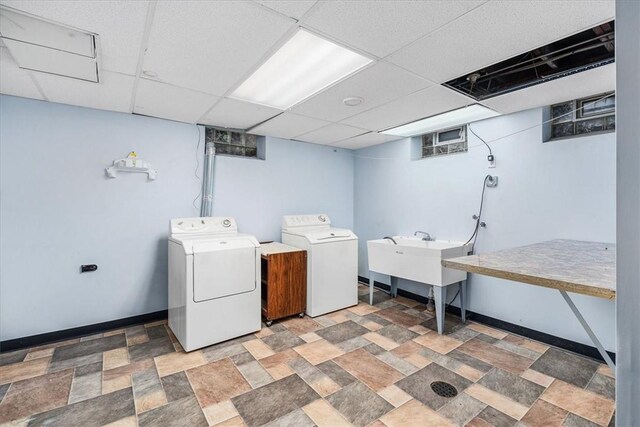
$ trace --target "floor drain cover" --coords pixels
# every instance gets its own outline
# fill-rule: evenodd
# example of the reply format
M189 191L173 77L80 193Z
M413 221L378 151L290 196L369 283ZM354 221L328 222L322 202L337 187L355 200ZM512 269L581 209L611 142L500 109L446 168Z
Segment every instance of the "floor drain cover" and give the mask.
M458 393L456 388L452 385L448 383L440 381L436 381L431 383L431 389L438 395L443 397L450 398L457 396Z

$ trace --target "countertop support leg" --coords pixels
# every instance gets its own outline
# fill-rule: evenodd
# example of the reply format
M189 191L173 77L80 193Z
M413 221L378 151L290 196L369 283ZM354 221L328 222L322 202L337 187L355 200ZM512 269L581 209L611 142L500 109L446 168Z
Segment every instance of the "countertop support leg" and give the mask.
M466 323L466 308L468 303L467 300L467 280L464 280L459 283L460 299L460 301L461 319L463 323Z
M433 286L436 310L436 317L438 334L442 335L444 331L444 322L447 287L445 286Z
M569 296L566 291L560 289L559 291L585 330L609 367L615 375L615 365L603 346L582 315L572 300Z
M390 286L391 296L395 298L397 297L398 282L398 278L394 276L390 276Z
M373 271L370 271L369 276L369 289L370 305L373 305L373 297L374 287L375 275Z

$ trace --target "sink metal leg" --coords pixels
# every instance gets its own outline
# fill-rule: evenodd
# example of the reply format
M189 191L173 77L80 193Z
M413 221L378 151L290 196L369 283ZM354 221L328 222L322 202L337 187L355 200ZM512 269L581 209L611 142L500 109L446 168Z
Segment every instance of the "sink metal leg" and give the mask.
M464 280L459 283L460 299L460 301L461 319L463 323L466 323L466 318L467 296L467 280Z
M446 292L447 286L433 286L435 300L436 316L438 334L442 335L444 331L444 318L445 314Z
M615 374L615 363L614 363L605 349L580 312L577 307L569 296L566 291L560 289L559 291L584 329L611 370Z
M398 278L394 276L390 276L390 286L391 296L395 298L397 295Z
M375 276L373 271L370 271L369 276L369 291L370 301L370 305L373 305L373 298L374 286Z

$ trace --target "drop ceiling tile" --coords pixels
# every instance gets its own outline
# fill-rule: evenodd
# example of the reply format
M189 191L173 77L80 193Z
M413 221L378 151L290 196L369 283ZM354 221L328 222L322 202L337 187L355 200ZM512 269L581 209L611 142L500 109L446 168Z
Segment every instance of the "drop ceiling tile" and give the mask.
M11 56L6 47L0 47L0 93L8 95L18 96L28 98L43 99L35 84L30 77L27 71L20 69Z
M71 78L36 72L33 75L49 101L54 102L92 108L123 112L129 112L130 104L133 91L134 77L118 73L103 71L100 75L100 83L89 82Z
M140 79L138 85L134 112L150 116L190 123L196 123L211 106L219 99L215 96L146 79Z
M615 64L608 65L547 82L539 85L533 86L480 102L487 106L505 114L535 108L615 90L616 77L615 70Z
M254 134L272 136L287 139L291 139L297 136L314 130L329 124L328 122L321 120L307 117L287 112L285 112L254 128L250 129L250 133Z
M388 60L435 82L443 82L536 48L614 18L614 1L552 1L493 1L485 4L469 13L447 26L391 55Z
M34 1L16 0L2 1L3 4L25 12L83 30L99 34L102 69L119 72L131 75L135 75L145 25L148 6L148 1L82 1L38 0Z
M246 129L277 115L283 111L277 109L260 105L232 99L224 98L215 107L200 120L201 123L214 126L239 129Z
M154 22L150 35L148 49L145 55L143 69L157 73L158 79L164 82L216 95L223 95L259 64L261 60L281 37L295 25L295 21L272 12L252 2L230 1L162 1L157 3Z
M347 139L331 145L333 146L348 149L355 150L388 142L400 139L404 139L396 136L381 134L376 132L372 132L366 134Z
M295 139L307 142L326 145L332 145L342 140L367 132L367 130L341 124L333 123L313 131L295 137Z
M383 130L465 106L476 102L471 99L441 85L436 85L367 111L344 120L342 122L350 125L375 131Z
M292 18L299 20L316 2L316 0L257 0L257 2L269 8Z
M305 115L335 122L346 118L427 87L434 84L386 62L379 62L347 79L294 107L291 111ZM363 98L364 102L358 106L350 107L343 104L343 98L357 96Z
M305 25L316 29L336 39L378 56L383 57L460 16L477 6L485 0L457 1L374 1L324 1L317 5L305 19Z

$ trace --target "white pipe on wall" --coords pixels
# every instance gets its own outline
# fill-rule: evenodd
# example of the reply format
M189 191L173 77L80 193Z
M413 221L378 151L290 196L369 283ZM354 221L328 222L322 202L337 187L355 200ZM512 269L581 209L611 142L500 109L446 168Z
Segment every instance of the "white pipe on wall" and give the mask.
M215 153L215 144L212 142L207 142L205 146L204 174L203 181L203 194L201 208L201 217L208 217L213 215L213 199L214 177Z

